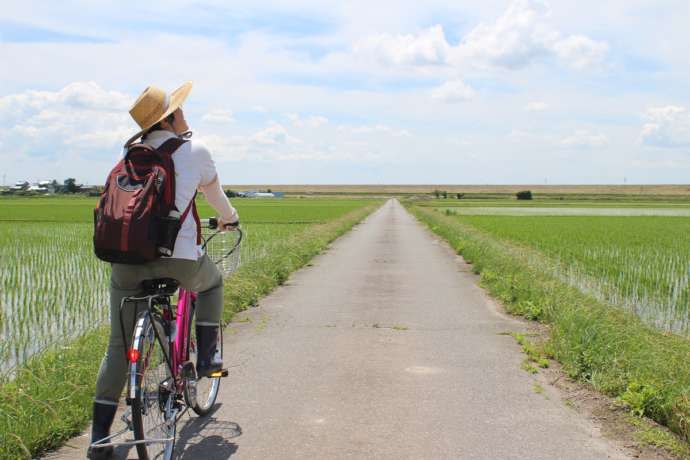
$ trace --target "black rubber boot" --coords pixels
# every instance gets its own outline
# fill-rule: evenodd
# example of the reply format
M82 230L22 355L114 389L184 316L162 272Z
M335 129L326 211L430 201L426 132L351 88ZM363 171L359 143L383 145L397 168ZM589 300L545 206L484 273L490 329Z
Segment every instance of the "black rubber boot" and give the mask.
M91 437L91 443L96 442L110 435L110 429L114 419L117 409L116 405L105 404L94 402L93 407L93 421ZM94 460L104 460L112 458L113 454L113 446L101 448L89 448L87 454L87 458Z
M218 348L219 326L196 325L197 349L197 362L196 369L198 378L207 377L212 373L222 370L222 362L216 354Z

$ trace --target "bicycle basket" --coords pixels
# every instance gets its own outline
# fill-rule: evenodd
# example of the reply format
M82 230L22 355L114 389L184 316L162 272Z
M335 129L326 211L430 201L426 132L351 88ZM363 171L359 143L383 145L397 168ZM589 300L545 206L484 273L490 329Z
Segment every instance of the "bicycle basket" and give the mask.
M243 234L241 230L221 232L215 229L209 228L202 228L202 236L204 241L203 248L209 257L219 268L223 276L227 276L236 271L240 263L240 249Z

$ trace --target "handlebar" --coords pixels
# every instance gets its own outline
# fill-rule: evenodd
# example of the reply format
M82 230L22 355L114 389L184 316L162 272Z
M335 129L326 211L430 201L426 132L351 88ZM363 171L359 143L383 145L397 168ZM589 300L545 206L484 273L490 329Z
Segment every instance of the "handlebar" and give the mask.
M210 229L217 229L219 224L219 219L216 217L210 217L212 218L205 219L201 219L200 221L201 225ZM237 225L233 226L235 228L239 228L239 222L238 220Z

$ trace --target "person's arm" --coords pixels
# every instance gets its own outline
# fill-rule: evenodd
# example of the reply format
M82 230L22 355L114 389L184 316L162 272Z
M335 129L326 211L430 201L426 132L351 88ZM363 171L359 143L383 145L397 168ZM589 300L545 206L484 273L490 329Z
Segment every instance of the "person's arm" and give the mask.
M214 162L208 149L201 143L195 141L192 145L192 152L200 166L200 184L199 188L205 196L210 205L218 212L221 222L219 222L221 229L228 225L236 227L239 222L239 217L237 212L230 203L221 186Z
M239 220L239 215L228 199L221 187L220 182L217 175L210 183L200 186L200 189L205 196L210 205L218 212L221 220L221 226L230 225L236 225Z

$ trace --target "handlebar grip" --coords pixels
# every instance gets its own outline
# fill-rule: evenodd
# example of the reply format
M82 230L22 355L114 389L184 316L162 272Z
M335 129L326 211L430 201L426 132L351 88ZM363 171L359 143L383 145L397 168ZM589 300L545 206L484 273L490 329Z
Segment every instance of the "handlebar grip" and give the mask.
M209 223L209 227L210 229L214 229L218 228L218 219L214 217L208 219Z

